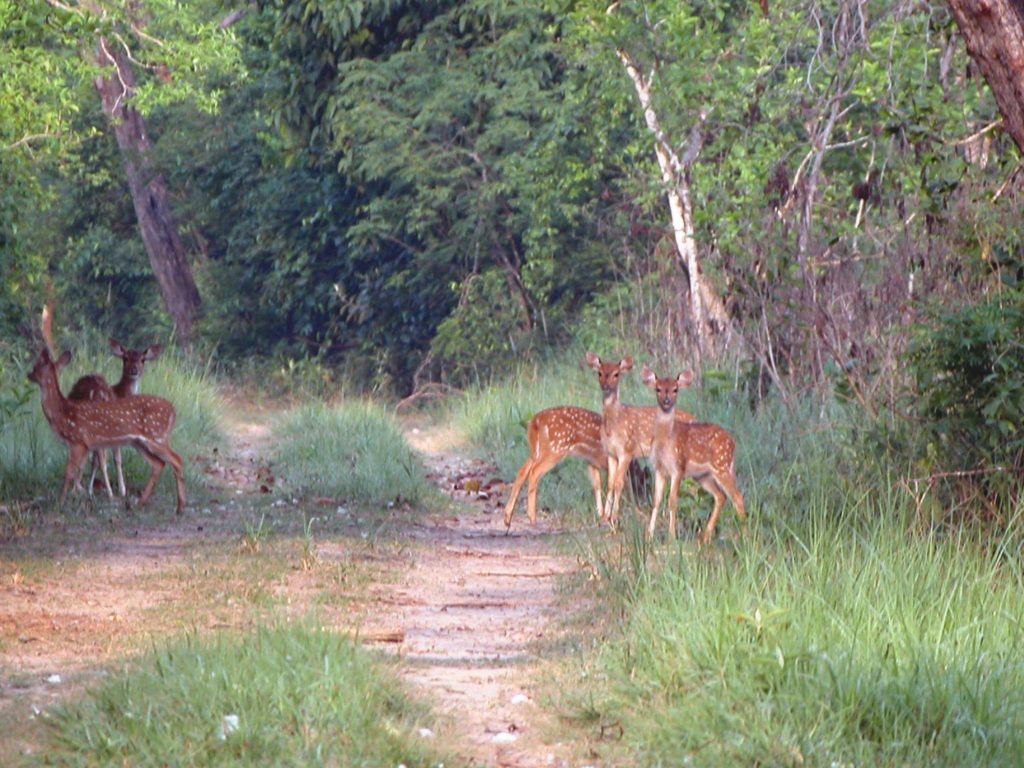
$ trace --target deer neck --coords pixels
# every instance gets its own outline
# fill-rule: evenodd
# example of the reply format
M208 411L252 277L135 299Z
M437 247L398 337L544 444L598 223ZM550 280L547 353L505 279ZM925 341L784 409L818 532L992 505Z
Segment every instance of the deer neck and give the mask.
M55 428L66 421L68 407L66 398L61 394L57 372L52 366L46 370L40 383L42 408L47 421Z
M656 410L653 439L655 444L671 440L673 438L676 427L675 407L666 410L659 406Z
M138 395L140 386L140 377L132 377L125 371L118 383L112 387L115 395L119 398Z

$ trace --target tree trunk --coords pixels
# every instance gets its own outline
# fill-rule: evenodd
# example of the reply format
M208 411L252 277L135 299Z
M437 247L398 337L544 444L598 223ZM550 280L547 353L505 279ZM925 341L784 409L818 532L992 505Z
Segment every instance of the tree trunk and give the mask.
M689 283L690 305L697 343L695 362L700 369L705 353L716 354L720 340L729 338L732 324L723 302L704 277L700 267L694 226L690 183L687 173L687 164L675 151L665 134L653 105L651 89L655 73L645 77L641 72L635 60L627 51L620 49L617 53L635 87L644 115L646 124L655 137L655 150L667 195L676 251Z
M102 100L103 108L113 128L124 161L126 174L142 238L167 310L172 318L179 341L186 347L191 339L194 321L201 304L201 299L170 207L165 178L149 168L147 155L151 148L143 117L129 105L135 82L130 62L123 52L101 39L99 45L98 63L114 68L110 77L96 79L96 86Z
M968 53L978 65L994 95L1008 132L1020 150L1024 152L1024 10L1018 0L950 0L949 5L965 40Z

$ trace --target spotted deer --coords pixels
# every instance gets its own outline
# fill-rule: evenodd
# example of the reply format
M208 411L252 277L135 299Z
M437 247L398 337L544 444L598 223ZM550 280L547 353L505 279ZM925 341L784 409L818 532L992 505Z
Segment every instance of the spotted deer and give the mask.
M108 341L112 353L122 360L122 372L120 380L112 387L103 376L96 374L85 376L78 380L66 396L70 400L109 400L137 395L146 362L155 359L162 350L162 345L152 345L142 350L128 349L111 336ZM89 483L89 490L91 494L96 472L97 462L101 470L105 486L109 495L113 496L107 473L105 450L93 452L93 468ZM119 492L122 497L127 495L123 472L121 448L114 448L114 455Z
M605 468L606 460L601 441L601 415L575 406L549 408L539 412L531 420L527 429L527 437L530 449L529 457L519 470L510 492L504 518L506 528L510 527L518 498L524 483L528 484L527 503L528 515L531 523L537 523L537 490L540 479L567 457L578 457L587 462L587 468L594 493L598 516L602 514L601 471Z
M603 400L601 436L602 446L607 458L608 474L608 490L606 494L602 519L614 528L618 523L618 513L628 468L634 459L650 456L657 408L630 406L622 404L619 398L619 385L622 376L633 368L633 357L627 357L618 362L610 363L603 362L595 353L587 352L585 361L597 374ZM694 421L694 416L683 411L675 411L674 420L684 423Z
M111 386L103 376L98 374L92 374L81 377L77 380L67 395L68 401L109 401L115 399L115 395ZM92 453L92 471L88 486L88 493L92 496L98 465L107 494L112 499L114 495L110 482L107 467L106 452L101 450ZM121 462L120 451L115 452L115 461L118 473L121 495L125 495Z
M647 536L654 537L659 507L663 497L665 478L669 480L668 512L670 537L676 539L676 509L680 481L685 478L696 479L715 499L714 509L699 540L701 546L708 544L713 536L717 522L728 496L742 522L746 519L744 498L738 488L734 469L735 441L725 429L712 423L680 423L673 415L679 391L692 383L693 374L689 371L681 373L675 378L657 378L654 372L645 365L642 372L642 381L654 391L659 409L656 421L651 456L655 469L654 501Z
M43 335L45 344L27 378L40 386L44 415L57 437L68 446L69 455L59 501L63 503L71 486L81 492L80 474L82 466L90 452L129 445L136 448L151 465L152 472L139 501L140 505L146 505L166 464L170 464L176 476L177 488L177 513L182 514L186 503L183 460L170 446L169 439L176 420L176 410L169 401L156 397L143 395L113 400L70 400L62 395L59 385L59 372L71 359L71 352L65 352L55 361L52 350L51 315L46 309L43 316Z

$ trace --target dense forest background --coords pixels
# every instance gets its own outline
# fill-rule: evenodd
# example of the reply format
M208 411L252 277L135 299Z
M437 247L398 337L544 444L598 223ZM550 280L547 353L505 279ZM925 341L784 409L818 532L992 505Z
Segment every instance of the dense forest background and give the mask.
M865 411L885 447L899 447L933 472L998 474L997 493L1019 485L1024 445L1024 322L1020 152L948 4L916 0L653 0L646 2L571 0L318 0L90 2L0 0L0 248L3 254L0 325L6 363L27 356L41 304L54 298L64 333L88 328L135 344L174 340L191 355L214 358L227 369L252 370L261 360L317 370L350 386L394 396L490 380L583 348L695 367L707 382L726 382L755 407L763 398L841 400Z

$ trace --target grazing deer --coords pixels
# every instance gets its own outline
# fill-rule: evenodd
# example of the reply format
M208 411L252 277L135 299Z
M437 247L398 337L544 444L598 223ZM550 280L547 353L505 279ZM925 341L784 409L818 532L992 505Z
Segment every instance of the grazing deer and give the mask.
M530 422L527 429L527 436L530 449L529 457L519 470L510 492L504 518L506 528L510 527L518 498L524 483L528 483L527 503L528 515L531 523L536 523L537 515L536 495L540 479L564 459L571 456L581 458L588 463L587 467L595 497L598 516L602 515L601 472L605 466L606 460L601 441L601 416L591 411L575 407L555 407L538 412Z
M67 395L68 400L109 400L137 395L146 362L155 359L162 350L162 345L152 345L142 350L128 349L111 336L108 341L113 354L122 360L122 374L117 384L111 386L103 376L95 375L84 376L77 381ZM93 468L89 483L89 490L91 494L96 472L97 459L102 472L104 483L109 495L113 496L107 473L105 451L93 452ZM114 448L114 455L120 496L127 496L123 472L121 448Z
M622 375L633 368L633 357L627 357L617 363L603 363L595 353L586 352L586 364L596 371L603 398L601 438L608 465L608 486L602 518L613 527L617 526L619 506L628 468L633 460L651 454L657 408L628 406L621 404L619 397L619 386ZM682 423L694 421L694 416L682 411L676 411L673 418Z
M694 478L715 498L715 506L699 542L702 546L708 544L714 534L716 524L727 497L732 503L741 521L746 519L744 499L737 486L734 468L735 441L725 429L711 423L681 423L673 417L679 390L690 385L693 377L691 372L680 373L676 378L657 378L654 372L645 365L642 372L643 382L654 391L659 406L651 455L655 470L655 495L647 536L653 537L666 476L670 482L668 504L670 537L676 539L676 509L680 481L685 478Z
M55 361L52 352L52 318L47 308L43 314L43 333L45 344L27 378L40 386L44 414L56 435L68 446L69 456L59 502L63 503L72 484L81 492L80 474L83 463L92 451L129 445L136 448L151 465L152 473L139 501L141 506L147 503L166 464L170 464L177 480L177 513L182 514L186 503L183 464L181 457L170 448L169 438L176 419L176 410L170 402L161 398L143 395L113 400L70 400L62 396L59 385L59 372L72 358L68 351Z

